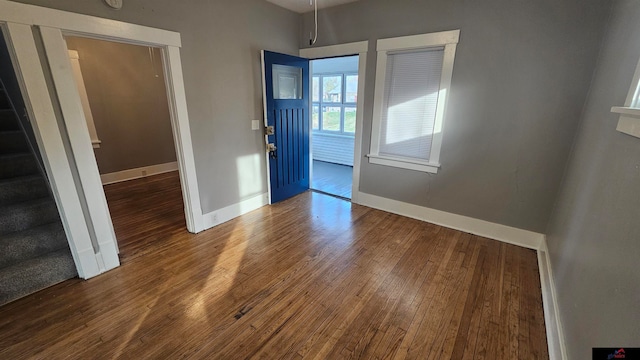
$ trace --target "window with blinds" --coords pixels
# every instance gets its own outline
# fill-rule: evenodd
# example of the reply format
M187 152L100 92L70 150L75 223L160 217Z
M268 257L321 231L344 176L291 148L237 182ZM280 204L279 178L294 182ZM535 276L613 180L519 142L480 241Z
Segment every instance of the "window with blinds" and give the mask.
M414 158L426 161L430 158L443 62L444 48L388 54L385 87L385 96L382 112L379 154Z
M370 163L436 173L440 165L439 161L445 109L452 76L456 45L459 38L459 30L389 39L378 40L378 55L371 148L368 156Z

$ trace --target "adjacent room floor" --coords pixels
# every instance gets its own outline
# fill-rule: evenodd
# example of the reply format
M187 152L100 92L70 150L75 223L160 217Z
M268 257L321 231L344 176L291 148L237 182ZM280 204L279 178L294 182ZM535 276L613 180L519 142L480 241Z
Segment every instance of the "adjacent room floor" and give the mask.
M312 189L320 191L329 194L334 195L348 199L351 199L352 191L352 187L353 167L321 161L313 160Z
M548 359L536 252L362 206L318 193L307 192L292 199L257 210L194 236L185 230L183 214L167 212L158 219L159 211L140 211L123 203L111 208L117 235L131 234L131 239L120 246L126 260L121 267L87 281L70 280L0 308L0 359L43 358L173 358L184 357L204 359L285 358L335 358ZM182 207L175 175L143 179L122 186L137 193L138 199L153 198L172 209ZM110 205L116 195L109 194Z
M120 250L120 257L121 263L126 263L131 259L151 251L156 251L166 245L170 246L172 237L178 232L186 231L184 208L179 175L177 171L146 177L140 179L112 184L104 186L106 196Z

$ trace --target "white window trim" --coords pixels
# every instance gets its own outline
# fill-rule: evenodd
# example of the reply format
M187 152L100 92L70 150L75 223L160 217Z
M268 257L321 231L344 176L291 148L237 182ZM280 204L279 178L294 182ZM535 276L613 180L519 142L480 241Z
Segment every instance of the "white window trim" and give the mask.
M368 156L370 163L407 169L432 173L437 173L440 166L439 160L442 141L442 133L447 100L451 82L456 49L459 38L460 30L453 30L420 35L383 39L377 41L377 63L374 102L373 125L370 152ZM385 90L387 59L389 52L427 48L444 47L444 55L439 97L436 112L430 160L426 162L411 158L395 157L379 154L380 144L380 136Z
M637 99L640 94L640 61L639 59L635 72L624 106L621 107L615 106L611 108L611 112L620 114L617 129L619 131L636 137L640 137L640 100Z

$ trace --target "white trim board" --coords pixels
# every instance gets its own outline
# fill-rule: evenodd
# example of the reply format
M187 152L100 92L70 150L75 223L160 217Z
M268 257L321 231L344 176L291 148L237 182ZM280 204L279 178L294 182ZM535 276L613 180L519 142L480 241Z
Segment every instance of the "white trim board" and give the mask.
M515 245L531 249L538 250L544 240L544 235L539 233L472 218L416 205L402 202L365 193L359 192L358 204L416 219L442 226L488 238Z
M557 300L557 294L547 247L546 240L544 238L537 253L543 302L544 313L548 347L549 356L550 360L567 360L566 347L564 341L564 335L561 322L559 315L559 308Z
M121 41L123 38L135 43L175 46L181 47L181 38L179 33L171 31L97 17L32 5L0 0L0 20L8 22L30 25L43 26L63 29L72 34L81 36L85 34L107 40Z
M356 120L356 126L354 144L354 154L352 184L352 192L351 201L358 204L360 191L359 190L361 166L362 154L362 146L364 126L364 110L366 75L366 70L368 46L368 41L355 42L321 47L299 49L299 55L311 60L315 59L342 56L359 55L358 76L358 89L357 98L362 100L357 101ZM313 151L310 144L310 163L312 172ZM310 107L312 101L310 98Z
M189 117L187 109L186 95L182 70L182 66L179 48L174 46L167 46L162 50L163 56L166 88L169 102L172 130L179 169L183 198L185 205L185 214L188 230L193 233L198 233L204 229L203 225L202 212L196 170L194 151L192 142Z
M105 185L151 176L178 170L178 162L173 162L148 166L136 168L110 173L100 175L102 184Z
M110 270L120 265L117 255L118 251L116 237L103 188L99 180L100 179L87 122L84 117L81 97L76 84L66 43L60 29L45 27L39 27L47 59L50 65L53 81L59 101L61 111L78 171L80 185L82 189L98 246L96 250L97 257L103 261L104 267L100 267L101 272ZM106 259L114 260L107 264Z
M326 58L350 55L354 55L368 52L368 41L361 41L357 42L327 46L299 49L299 56L310 59Z
M203 222L205 230L212 228L240 216L269 204L269 193L264 193L235 204L230 205L221 209L210 212L203 215Z
M266 129L268 126L267 102L266 95L266 80L265 57L265 51L261 49L260 54L261 67L262 89L263 111L263 118L264 128ZM266 177L268 200L268 204L271 204L271 200L270 161L270 154L267 150L269 142L268 137L265 130L264 138L265 148L265 161ZM311 144L309 146L311 149Z

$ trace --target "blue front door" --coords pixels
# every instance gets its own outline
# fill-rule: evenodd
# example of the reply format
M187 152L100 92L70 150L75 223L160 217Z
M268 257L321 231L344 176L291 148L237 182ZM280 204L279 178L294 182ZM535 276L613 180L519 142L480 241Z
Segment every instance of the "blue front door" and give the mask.
M309 100L310 93L309 78L309 60L293 56L266 51L262 51L263 60L265 109L267 131L266 140L271 146L268 157L270 175L271 203L275 203L303 192L309 189L309 159L310 133Z

